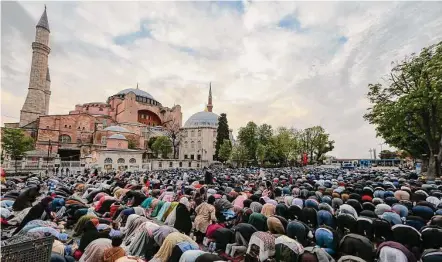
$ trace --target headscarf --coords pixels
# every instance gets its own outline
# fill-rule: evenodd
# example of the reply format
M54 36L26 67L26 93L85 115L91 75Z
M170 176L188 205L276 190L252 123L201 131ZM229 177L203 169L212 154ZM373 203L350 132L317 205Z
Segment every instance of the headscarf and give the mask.
M243 204L244 200L248 199L243 195L239 195L233 202L233 205L238 207L242 209L243 207L244 209L244 202Z
M98 231L94 225L91 221L87 221L84 226L83 233L82 238L81 236L79 247L78 249L83 252L84 252L87 246L93 241L99 238L99 234Z
M375 211L376 215L380 216L384 214L382 213L389 212L391 211L391 207L389 205L385 204L378 204L375 209Z
M119 247L112 247L105 250L103 254L103 258L102 262L114 262L118 259L125 256L126 254L125 250L122 248L118 246Z
M275 214L276 209L275 205L267 203L263 206L263 207L261 211L261 214L265 215L263 216L269 217Z
M187 198L182 198L181 200L180 198L180 202L178 205L175 209L175 217L177 218L174 222L173 227L179 231L185 234L190 234L192 227L191 215L190 210L190 204Z
M100 261L103 259L104 251L107 249L112 247L112 243L110 239L103 238L99 238L91 242L90 243L84 251L84 252L79 261L80 262L93 262Z
M275 211L276 215L281 216L285 218L289 217L288 216L288 207L284 204L278 204L276 207Z
M155 254L154 259L158 260L159 261L168 261L172 253L172 251L175 246L176 245L181 242L187 242L189 243L197 249L198 249L198 244L195 242L189 237L188 236L178 232L174 232L170 234L165 238L165 239L157 253Z
M267 231L267 217L260 213L257 213L255 212L250 215L248 223L253 226L259 231Z
M154 239L158 246L162 246L163 242L168 235L174 232L178 232L176 229L169 226L160 226L160 227L152 232L154 237Z
M257 202L252 202L250 205L250 209L254 212L260 213L262 209L262 207L263 207L261 203Z
M278 218L272 216L267 218L267 225L270 232L270 233L275 234L285 234L285 229L281 222Z

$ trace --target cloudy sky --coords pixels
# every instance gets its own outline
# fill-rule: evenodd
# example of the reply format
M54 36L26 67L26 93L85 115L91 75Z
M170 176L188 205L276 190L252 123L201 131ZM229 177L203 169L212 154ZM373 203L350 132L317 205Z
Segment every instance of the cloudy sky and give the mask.
M236 130L251 120L259 124L267 123L273 126L289 126L304 128L314 125L322 125L336 142L332 155L340 157L369 157L369 148L377 147L379 153L382 140L376 138L374 128L364 121L362 116L369 105L366 98L367 84L379 81L390 72L391 63L424 47L442 40L442 2L301 2L243 2L46 2L51 32L49 65L52 79L50 113L67 113L78 103L101 101L125 88L139 86L166 106L182 105L184 120L204 108L207 98L209 82L213 83L214 113L227 113L230 127ZM35 26L44 9L44 2L1 2L1 122L17 122L27 91Z

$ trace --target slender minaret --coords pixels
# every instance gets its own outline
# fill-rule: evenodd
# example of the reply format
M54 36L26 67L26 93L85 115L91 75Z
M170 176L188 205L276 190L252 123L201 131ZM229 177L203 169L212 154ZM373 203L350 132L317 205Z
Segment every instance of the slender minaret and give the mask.
M50 32L46 10L46 5L45 9L36 27L36 31L35 42L32 43L32 47L33 51L30 78L27 97L20 113L20 127L24 126L38 119L39 116L48 114L50 95L50 78L48 64L48 56L50 52L49 43L49 36Z
M212 112L213 107L212 100L212 94L211 87L211 83L210 83L208 100L207 109L208 112Z

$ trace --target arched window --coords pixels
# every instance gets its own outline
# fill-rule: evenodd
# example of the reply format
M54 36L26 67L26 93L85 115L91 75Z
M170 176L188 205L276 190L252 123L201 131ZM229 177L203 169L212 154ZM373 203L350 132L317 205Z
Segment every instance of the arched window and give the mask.
M195 137L195 131L193 129L191 132L191 137Z
M121 158L120 157L117 161L118 164L124 164L125 163L125 159Z
M135 158L131 158L129 161L129 163L134 164L136 163L136 159Z
M198 137L201 137L202 131L200 130L198 130Z
M188 148L188 143L189 142L185 141L184 146L184 148Z
M191 149L194 149L195 148L194 141L192 141L191 144Z
M112 164L113 160L110 158L106 158L104 161L105 164Z
M104 145L105 145L107 141L107 137L106 136L102 136L101 139L101 144Z
M198 141L198 149L201 149L201 141Z
M179 167L182 167L182 162L179 162Z
M71 137L68 135L61 135L59 138L59 142L62 143L71 143Z

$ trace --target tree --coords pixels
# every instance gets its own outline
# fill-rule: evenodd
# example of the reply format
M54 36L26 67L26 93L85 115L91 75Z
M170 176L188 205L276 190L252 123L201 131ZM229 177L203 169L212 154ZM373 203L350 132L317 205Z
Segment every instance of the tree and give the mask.
M265 124L263 124L258 127L258 142L265 146L266 145L269 143L273 135L273 130L271 125Z
M321 162L324 158L325 154L333 150L334 148L334 142L333 140L329 140L329 134L323 133L321 133L314 142L315 148L315 161L317 162Z
M230 139L230 135L228 123L226 114L222 113L218 119L217 135L215 149L216 147L215 154L215 159L219 159L220 149L222 145L226 139L228 140ZM228 159L224 160L225 161Z
M257 147L256 154L256 158L259 162L260 165L263 166L265 160L266 152L266 146L261 143L259 143Z
M181 131L181 126L179 120L174 117L174 116L170 115L168 119L169 120L164 121L163 126L165 130L165 134L170 140L172 144L173 154L173 158L178 158L179 148L179 146L183 137L183 133Z
M281 128L278 128L276 136L275 136L277 148L277 153L281 161L280 165L287 165L290 158L294 156L295 150L295 148L297 144L295 140L294 133L293 135L292 131L284 127L279 127Z
M157 138L158 137L150 137L148 141L148 148L153 150L152 147L155 142Z
M300 146L303 152L307 153L308 156L311 163L319 161L322 157L324 155L328 152L332 151L334 148L334 141L329 139L329 134L325 133L324 127L319 126L315 126L313 127L307 128L302 131L299 137Z
M246 127L241 127L239 130L238 135L238 139L241 145L244 146L247 151L248 158L251 159L256 160L256 151L258 144L258 127L253 121L247 123Z
M429 156L428 163L428 176L441 176L440 164L442 159L442 48L442 42L423 49L419 55L413 54L400 62L396 62L385 84L368 84L369 91L367 95L372 105L364 116L369 123L375 125L377 136L381 137L390 145L410 153L414 158L420 158L424 155Z
M242 166L247 162L248 158L248 152L247 148L243 145L241 144L237 144L232 148L231 159L232 161L237 163L237 166Z
M231 155L232 149L231 141L228 139L224 139L224 140L221 146L220 146L218 159L223 163L229 159Z
M379 158L382 159L394 159L398 157L398 156L397 152L386 150L382 150L379 154Z
M137 143L135 139L131 138L129 138L128 141L128 149L136 149L137 147Z
M171 140L166 136L158 136L152 146L152 149L155 153L157 156L160 152L163 158L167 158L170 153L172 153L173 150L172 149L173 146Z
M33 139L25 134L21 129L3 128L2 145L3 150L9 155L11 159L15 160L15 173L17 173L17 161L24 156L26 151L31 151L34 147L34 143Z

